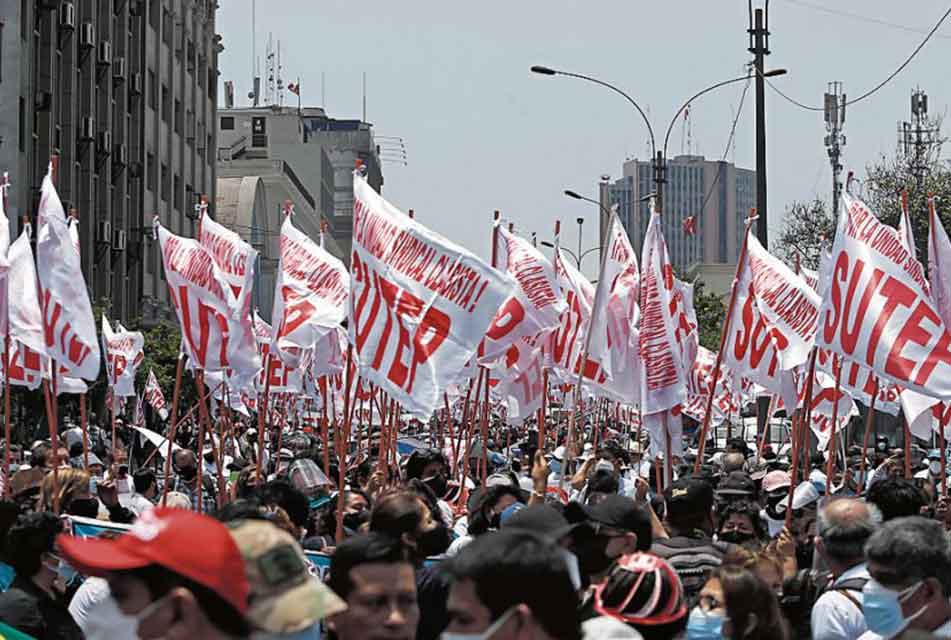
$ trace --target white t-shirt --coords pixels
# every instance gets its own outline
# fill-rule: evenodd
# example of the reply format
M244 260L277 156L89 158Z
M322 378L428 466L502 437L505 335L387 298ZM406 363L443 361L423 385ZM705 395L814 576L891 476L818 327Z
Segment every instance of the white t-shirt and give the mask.
M870 579L866 563L862 563L844 572L833 584L832 589L822 594L815 603L811 615L811 627L813 631L813 640L852 640L857 638L868 630L862 609L840 591L835 591L836 587L848 581L860 578ZM849 589L848 594L861 606L864 601L862 591Z
M951 638L951 619L950 619L934 630L929 633L933 637L947 637ZM881 636L870 631L868 631L859 637L859 640L884 640L883 636Z
M68 608L69 612L88 640L136 640L138 621L133 617L123 615L111 595L108 584L103 578L90 577L86 579L73 596Z

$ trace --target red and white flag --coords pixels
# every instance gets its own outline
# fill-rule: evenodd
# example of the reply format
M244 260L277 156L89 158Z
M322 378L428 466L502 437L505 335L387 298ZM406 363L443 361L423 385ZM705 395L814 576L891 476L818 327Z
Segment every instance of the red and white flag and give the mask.
M849 360L853 360L870 369L881 378L930 397L951 399L951 335L931 298L922 266L906 248L897 231L880 222L864 203L843 192L842 209L832 253L832 273L827 294L822 303L817 343Z
M683 413L699 422L703 422L712 388L713 371L715 367L716 353L698 345L698 349L687 380L686 401L683 407ZM732 386L733 372L721 363L721 368L718 378L716 390L712 406L711 424L719 424L738 412L738 397Z
M108 384L113 387L117 395L126 397L136 395L134 387L136 371L144 356L144 338L141 332L130 332L120 326L120 332L113 332L107 318L103 314L101 324L103 350L106 355L106 368Z
M137 395L136 398L135 412L133 422L133 424L140 427L144 427L145 423L145 417L144 412L143 399L141 395Z
M795 408L798 404L798 395L791 371L807 363L814 341L820 298L807 283L784 264L766 251L752 233L748 231L747 246L736 287L736 295L733 309L727 311L731 316L730 330L724 348L724 361L734 371L742 372L755 383L775 394L780 394L786 408Z
M237 349L241 349L239 336L232 337L230 320L237 306L233 292L224 279L212 256L198 241L173 234L162 226L158 226L158 235L169 292L181 325L184 351L189 356L190 366L207 371L219 371L228 369L231 365L231 355Z
M498 269L511 275L517 284L515 292L498 310L486 335L484 347L481 352L480 363L486 364L500 358L513 343L522 338L539 339L558 328L560 315L567 306L559 288L554 267L532 244L512 233L497 223L495 234Z
M493 269L474 255L408 217L374 191L361 176L354 174L353 250L351 260L352 282L350 302L349 337L359 362L360 375L383 390L413 415L426 420L443 403L442 392L475 353L497 311L514 292L515 283L511 277Z
M685 399L686 374L677 341L673 302L674 292L674 276L663 235L660 215L653 211L646 231L642 250L641 271L641 318L639 343L642 371L641 376L641 409L644 416L671 409L683 403Z
M566 306L560 317L558 330L550 336L547 352L554 375L563 382L573 384L577 383L578 367L584 352L586 334L590 320L595 293L595 288L576 268L567 261L560 247L556 247L553 264L560 289L566 302ZM592 363L593 372L585 371L592 377L598 375L596 363Z
M98 378L100 363L100 350L86 284L82 274L82 265L78 249L71 238L62 204L48 172L42 183L38 215L38 229L36 245L38 278L40 283L40 301L42 310L46 352L68 376L92 380Z
M601 383L595 378L594 385L605 387L614 399L629 403L636 403L640 397L639 336L637 329L640 311L638 303L639 293L639 277L637 257L630 243L628 236L617 215L616 211L612 211L602 256L602 262L591 315L588 360L597 364L607 380Z
M851 396L842 388L836 389L835 376L816 370L812 391L811 409L809 413L811 420L811 428L818 441L818 450L824 450L828 445L832 431L833 417L835 415L836 431L840 433L851 418L859 414ZM805 407L805 386L803 382L800 400Z
M28 231L24 230L8 249L8 270L7 277L9 293L7 303L11 344L19 343L36 353L45 353L45 342L42 311L39 302L36 269Z
M203 214L199 226L199 242L213 258L221 276L230 288L234 296L235 306L229 320L229 331L234 347L229 357L230 368L229 377L235 379L236 386L242 386L239 381L252 381L262 367L256 346L251 318L251 299L253 288L255 263L259 253L237 234Z
M282 223L280 243L280 261L275 289L272 319L274 354L290 367L300 368L303 351L314 347L320 339L342 322L346 316L350 284L350 279L344 264L294 227L289 214Z
M160 416L163 421L167 419L168 415L165 398L154 372L150 369L144 392L145 399L150 405Z

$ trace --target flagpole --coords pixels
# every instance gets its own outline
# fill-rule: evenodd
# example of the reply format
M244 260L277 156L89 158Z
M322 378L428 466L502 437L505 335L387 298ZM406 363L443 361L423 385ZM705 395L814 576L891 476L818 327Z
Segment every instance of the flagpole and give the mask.
M948 408L943 402L940 406L941 410L941 416L938 421L938 435L941 454L940 458L941 474L941 488L942 496L946 498L948 494L947 479L945 430L945 414Z
M81 393L79 399L81 428L83 440L83 451L84 467L88 469L89 461L88 457L89 453L88 427L87 416L86 393ZM6 399L6 404L9 404L9 395Z
M698 473L702 462L712 410L713 401L720 374L723 355L732 320L739 281L742 276L747 252L749 234L752 224L757 219L756 208L751 208L749 217L746 222L746 229L737 263L737 267L731 288L730 300L721 334L720 344L713 372L713 376L701 429L697 455L694 467L694 473Z
M330 473L329 448L329 437L328 406L328 398L330 382L327 375L321 377L324 382L322 392L322 401L321 437L323 448L323 458L324 473L329 477Z
M344 420L341 433L338 439L338 493L336 521L336 540L338 544L343 538L343 523L344 493L346 474L346 455L349 437L350 419L349 411L350 407L350 395L352 380L352 375L351 371L353 367L352 356L352 347L348 342L345 362L346 369L345 373Z
M60 505L59 494L59 478L58 474L59 460L59 448L57 422L57 401L55 395L51 396L49 380L43 379L42 383L46 402L48 425L53 453L52 487L53 491L53 505L54 513L58 514ZM50 158L50 168L51 180L55 186L58 172L59 154L53 153ZM55 359L50 358L50 373L53 383L53 389L55 393L55 385L57 364ZM38 223L37 236L38 242L40 229ZM41 291L40 300L45 299Z
M865 474L867 466L867 458L868 442L872 427L876 401L879 390L879 382L877 376L873 376L873 391L870 403L867 409L866 421L863 439L863 447L861 464L860 468L863 479L863 483L866 481Z
M806 398L805 415L801 409L795 412L799 420L794 420L798 425L799 432L792 435L791 440L791 466L790 471L791 479L787 495L787 507L785 517L785 528L789 528L792 522L793 502L793 495L798 482L798 463L802 448L799 442L802 432L808 433L810 429L810 422L811 412L810 410L818 349L814 347L812 353L808 369L809 375L806 384Z
M173 450L173 444L177 429L178 423L177 419L185 357L181 348L180 350L176 370L175 383L173 391L173 399L170 418L168 438L168 448L164 466L164 476L162 500L162 507L166 506L170 475Z
M841 383L841 377L842 363L838 362L838 356L833 354L832 358L833 367L836 373L835 384L835 389L833 397L833 405L832 422L830 436L827 448L827 453L828 459L826 473L826 497L831 496L831 491L832 479L835 466L835 452L836 454L835 442L837 427L839 398Z

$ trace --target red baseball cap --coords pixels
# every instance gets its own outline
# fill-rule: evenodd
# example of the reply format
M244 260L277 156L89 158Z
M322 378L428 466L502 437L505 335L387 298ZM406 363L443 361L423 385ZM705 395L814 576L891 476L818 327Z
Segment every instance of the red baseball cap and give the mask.
M57 537L57 546L62 555L78 571L86 575L100 576L117 571L130 570L152 565L158 565L211 589L243 615L248 611L249 586L245 571L244 560L234 538L223 524L207 516L187 510L174 508L157 508L145 512L135 521L128 532L114 539L83 538L62 534Z

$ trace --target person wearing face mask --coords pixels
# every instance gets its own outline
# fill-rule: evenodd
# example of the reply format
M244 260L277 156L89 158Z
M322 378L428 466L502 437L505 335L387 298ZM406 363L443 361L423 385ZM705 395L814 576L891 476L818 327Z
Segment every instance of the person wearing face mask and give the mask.
M766 583L751 571L738 566L726 564L716 569L701 590L697 605L691 610L688 620L686 634L687 640L708 640L726 638L733 640L789 640L790 634L787 626L781 615L776 596Z
M753 549L759 549L766 541L766 534L756 506L751 502L744 500L729 502L719 514L719 527L717 531L717 540L723 542L744 546Z
M214 477L204 474L199 475L199 469L198 460L193 451L186 449L177 449L172 456L172 462L174 470L174 475L169 481L169 491L176 491L182 493L188 497L194 510L208 514L214 513L217 508L217 485ZM201 485L201 502L198 501L198 491L199 481Z
M926 490L930 495L935 495L935 488L940 488L941 463L941 452L938 448L928 451L926 459L927 467L915 473L914 478L922 480L927 487Z
M578 558L581 572L590 585L596 585L604 579L616 561L622 556L640 551L649 551L653 540L650 516L646 510L630 498L614 494L593 505L582 505L576 502L569 503L565 510L565 517L570 523L575 524L573 549Z
M413 452L408 459L405 468L405 477L406 481L418 480L428 487L436 499L441 518L444 522L451 523L453 518L452 507L445 501L449 488L448 482L449 468L448 461L443 453L436 449L420 449Z
M456 555L465 546L469 544L478 536L493 530L499 530L501 523L501 516L504 511L513 505L519 503L523 500L521 491L510 483L498 484L474 492L470 499L471 506L466 535L455 539L446 552L449 557Z
M775 470L767 473L763 479L762 486L763 515L767 523L768 531L770 538L777 537L784 527L784 513L780 511L779 504L788 494L788 488L792 482L788 472L780 470Z
M448 626L440 636L441 640L514 640L518 638L532 638L538 640L582 640L578 595L572 585L567 568L557 546L536 534L520 529L504 529L480 537L447 562L445 569L451 580L448 602L449 617Z
M869 631L859 637L863 640L877 640L881 638L902 638L906 631L917 630L929 633L933 637L951 637L951 552L941 524L917 515L888 521L871 536L864 549L871 578L863 589L863 610Z
M822 556L832 573L832 582L818 598L812 608L811 625L814 640L854 640L867 631L863 607L863 589L870 578L864 555L865 544L881 524L881 515L873 505L857 499L841 498L828 503L819 511L817 523L816 551Z
M446 600L448 593L448 582L438 563L424 566L424 561L429 557L443 554L448 549L450 542L449 529L438 517L434 517L433 511L424 499L415 491L399 490L379 498L372 509L369 528L371 532L382 533L400 541L412 550L413 559L417 569L416 573L417 595L419 601L420 619L417 634L417 640L435 640L447 624Z
M10 563L16 571L16 577L8 590L0 594L0 621L38 639L79 640L83 638L82 632L71 616L55 584L64 563L56 544L57 535L62 531L62 522L51 512L37 512L20 517L7 534L6 551Z

